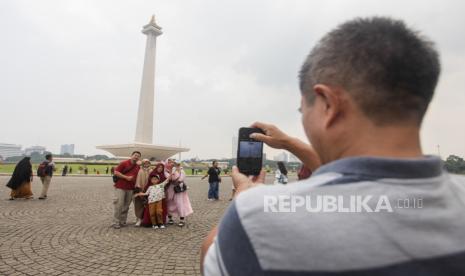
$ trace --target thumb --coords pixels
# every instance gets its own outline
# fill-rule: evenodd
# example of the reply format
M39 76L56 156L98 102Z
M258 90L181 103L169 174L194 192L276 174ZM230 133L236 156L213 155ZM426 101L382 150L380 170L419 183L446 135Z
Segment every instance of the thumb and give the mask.
M265 183L266 172L265 169L262 168L259 175L254 179L254 182L257 183Z
M233 166L231 175L232 179L233 182L235 186L236 186L241 183L248 182L249 180L246 175L242 174L237 167L238 166Z
M240 191L240 190L250 186L251 182L251 181L246 175L242 174L236 166L233 166L232 171L231 177L232 177L233 184L236 189L236 191Z

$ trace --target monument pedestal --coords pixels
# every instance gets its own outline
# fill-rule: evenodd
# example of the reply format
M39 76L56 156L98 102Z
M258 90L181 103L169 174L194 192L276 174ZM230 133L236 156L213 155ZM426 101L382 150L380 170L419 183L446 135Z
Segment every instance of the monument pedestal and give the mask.
M142 158L145 158L155 160L164 160L181 152L186 152L190 150L187 148L157 145L141 143L133 143L131 144L127 144L107 145L97 146L97 150L98 149L104 150L118 157L127 157L131 156L131 152L138 151L142 153Z

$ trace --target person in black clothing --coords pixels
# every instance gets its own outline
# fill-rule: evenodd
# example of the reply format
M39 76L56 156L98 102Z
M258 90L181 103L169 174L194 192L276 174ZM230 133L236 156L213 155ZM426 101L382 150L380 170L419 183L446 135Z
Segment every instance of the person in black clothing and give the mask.
M277 183L283 184L287 184L288 182L288 178L287 176L288 172L284 163L285 162L280 161L278 162L277 163L277 167L278 167L275 174L276 182Z
M202 177L202 180L206 178L207 176L209 177L208 181L209 183L208 200L219 200L219 183L221 182L221 178L220 176L221 170L218 166L218 163L215 159L212 163L212 167L209 168L206 175Z
M63 168L62 172L62 176L66 176L68 172L68 167L66 164Z
M10 200L13 200L17 198L24 198L29 199L33 198L33 194L31 190L31 184L33 176L32 169L32 165L29 157L24 157L16 166L13 173L11 178L6 186L10 188L11 190L10 196Z

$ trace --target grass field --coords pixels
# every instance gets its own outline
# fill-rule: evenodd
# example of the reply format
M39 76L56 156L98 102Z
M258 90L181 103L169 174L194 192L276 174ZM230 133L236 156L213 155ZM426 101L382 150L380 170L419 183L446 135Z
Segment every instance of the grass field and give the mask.
M68 163L68 174L71 167L72 169L71 174L85 175L84 169L85 165L87 167L89 175L107 175L107 166L109 175L111 170L111 165L91 164L84 165L82 164L73 164ZM0 164L0 173L11 174L14 170L16 164ZM57 164L55 174L61 176L63 168L66 164ZM33 170L35 176L37 169L39 164L33 164ZM192 170L186 167L185 172L188 175L192 175ZM205 169L201 174L199 171L198 175L205 173Z

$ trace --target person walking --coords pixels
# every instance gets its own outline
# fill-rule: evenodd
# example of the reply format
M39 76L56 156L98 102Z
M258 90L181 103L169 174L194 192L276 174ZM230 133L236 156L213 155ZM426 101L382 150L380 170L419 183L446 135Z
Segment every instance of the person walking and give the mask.
M149 180L149 176L152 172L151 167L151 162L147 159L143 159L142 164L137 175L134 192L134 208L136 219L135 227L139 227L143 218L144 206L144 198L137 195L142 192L143 192Z
M210 167L206 174L202 178L202 180L206 178L208 176L209 187L208 194L208 199L209 201L214 200L219 200L219 184L221 181L220 173L221 175L221 170L218 166L218 163L215 159L212 163L212 167Z
M63 168L62 172L62 176L66 176L68 172L68 165L65 165Z
M187 187L185 183L185 179L186 175L180 163L174 163L174 167L172 172L169 177L169 182L166 191L168 218L168 225L174 225L173 215L177 216L180 220L177 226L183 227L185 224L185 218L193 213L189 197L188 198Z
M29 157L24 157L16 166L14 170L11 178L6 185L8 187L11 189L10 200L13 200L18 198L33 199L33 194L31 190L31 185L33 178L32 165Z
M274 184L287 184L288 182L288 178L287 176L288 172L286 167L285 166L284 162L280 161L278 162L277 163L277 169L275 172L275 180Z
M39 166L37 171L37 175L39 176L42 183L42 191L39 197L39 200L43 200L47 198L47 195L50 184L53 176L53 172L55 171L55 163L53 162L53 158L52 154L48 153L50 154L46 154L45 159Z
M113 201L114 207L113 228L118 229L127 224L127 220L128 212L133 196L133 191L135 187L136 178L140 168L141 167L137 164L142 154L138 151L134 151L131 155L130 159L123 161L115 168L115 172L116 180L114 187L114 197Z

